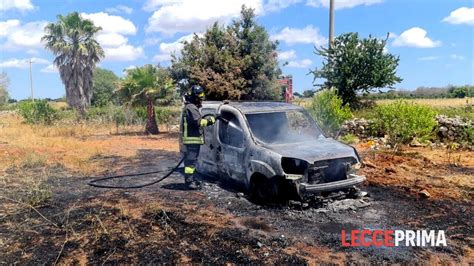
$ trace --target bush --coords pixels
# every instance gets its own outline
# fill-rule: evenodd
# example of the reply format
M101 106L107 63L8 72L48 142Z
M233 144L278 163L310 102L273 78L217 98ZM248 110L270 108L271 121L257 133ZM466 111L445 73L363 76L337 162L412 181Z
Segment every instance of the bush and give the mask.
M166 107L157 107L156 109L155 107L156 119L158 124L163 124L167 125L178 124L181 111Z
M473 145L474 141L474 127L473 125L469 125L463 129L462 136L463 136L461 142L462 145L465 146Z
M348 135L341 136L339 140L346 144L350 144L349 145L357 143L359 140L357 136L353 134L346 134Z
M430 138L437 123L435 119L436 113L432 107L411 103L403 100L399 100L390 104L377 106L374 110L374 119L373 130L383 135L387 134L389 138L388 140L390 145L405 144L410 142L415 138L422 141L425 141Z
M86 116L87 120L96 122L101 123L114 123L117 127L121 125L132 125L143 124L145 120L141 117L133 110L129 108L121 106L117 106L110 104L103 107L93 107L88 109Z
M59 118L56 110L51 107L46 100L38 100L33 102L31 101L24 101L19 103L18 108L20 115L24 118L27 123L32 124L47 124L49 125Z
M336 136L344 122L352 117L349 105L343 105L342 99L336 94L336 90L332 89L318 92L313 98L311 105L307 108L309 112L314 118L325 134L332 136Z

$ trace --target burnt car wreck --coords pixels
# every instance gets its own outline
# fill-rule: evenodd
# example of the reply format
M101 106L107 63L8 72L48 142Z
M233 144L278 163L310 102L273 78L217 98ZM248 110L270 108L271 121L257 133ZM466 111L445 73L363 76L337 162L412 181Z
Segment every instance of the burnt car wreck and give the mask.
M243 185L256 200L272 200L282 195L287 198L307 199L308 197L324 195L334 191L349 191L365 180L364 176L357 175L356 171L360 165L360 159L355 148L324 136L322 132L308 113L302 107L290 104L277 102L205 102L201 111L203 115L211 114L222 116L224 121L220 120L214 125L205 129L205 144L201 148L197 169L199 173L218 178L229 178Z

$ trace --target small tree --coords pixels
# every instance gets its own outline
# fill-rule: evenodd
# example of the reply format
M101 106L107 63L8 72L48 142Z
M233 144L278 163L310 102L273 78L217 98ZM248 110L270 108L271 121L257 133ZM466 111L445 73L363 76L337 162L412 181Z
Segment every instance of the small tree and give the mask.
M358 103L357 92L363 92L367 93L376 88L391 88L395 84L403 80L395 74L400 58L385 51L386 41L371 37L360 39L357 33L347 33L339 36L335 39L332 48L316 48L316 54L324 57L323 68L312 71L315 85L325 88L335 87L339 96L343 99L344 104L349 103L351 107L357 107ZM325 78L324 84L316 84L316 79Z
M169 98L173 96L173 91L175 87L171 78L168 70L160 67L156 67L152 65L145 65L145 66L127 70L127 76L121 81L117 91L118 95L129 104L133 106L147 106L147 119L145 131L146 134L158 134L159 130L156 121L154 104L157 99L162 98Z
M185 42L180 56L173 55L171 71L174 79L179 85L182 92L188 90L190 85L195 84L203 86L206 91L206 97L212 100L235 99L278 99L280 95L280 86L277 79L281 72L278 65L276 48L278 44L269 40L269 35L264 28L256 23L254 10L242 6L241 17L226 27L220 26L217 22L205 32L202 37L195 35L192 41Z
M4 72L4 71L0 73L0 105L2 105L8 103L9 99L8 87L10 82L10 81L6 72Z
M343 123L348 119L352 118L352 114L348 105L343 104L342 99L337 95L336 90L332 89L320 91L316 93L312 100L311 105L307 108L309 113L313 116L320 127L326 135L335 136L337 135Z
M100 68L95 68L93 75L93 86L92 90L93 92L91 102L92 106L104 106L114 101L114 92L117 87L119 79L112 71Z

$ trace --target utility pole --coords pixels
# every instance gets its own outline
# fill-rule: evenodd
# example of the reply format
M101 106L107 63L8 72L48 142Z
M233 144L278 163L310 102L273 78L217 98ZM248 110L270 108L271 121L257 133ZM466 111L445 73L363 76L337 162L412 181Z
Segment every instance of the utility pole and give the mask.
M336 0L330 0L329 17L329 48L332 48L334 36L334 1Z
M31 95L32 100L34 103L34 91L33 86L32 71L32 61L33 60L29 59L30 75L30 79Z

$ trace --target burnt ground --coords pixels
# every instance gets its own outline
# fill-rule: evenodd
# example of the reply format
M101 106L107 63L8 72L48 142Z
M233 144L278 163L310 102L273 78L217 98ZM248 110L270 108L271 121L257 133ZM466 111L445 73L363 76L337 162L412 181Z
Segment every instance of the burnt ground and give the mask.
M52 197L34 209L30 207L19 208L12 197L20 190L6 188L6 198L0 198L0 264L26 263L33 264L77 263L81 264L152 263L262 263L297 264L326 262L345 263L349 262L392 263L422 262L439 263L473 263L473 207L471 201L423 198L400 187L380 185L369 182L363 189L369 195L361 199L348 199L302 206L290 206L286 203L263 206L252 203L226 182L207 179L201 191L188 191L182 184L182 176L176 173L157 185L137 190L117 190L93 188L87 185L88 177L79 177L63 167L58 166L51 170L45 185L52 187ZM366 229L425 229L446 230L448 246L441 248L428 247L424 248L403 247L387 248L349 248L341 246L341 230ZM112 169L115 174L167 169L177 161L179 154L173 152L154 150L139 150L136 157L97 157L91 158ZM145 182L157 177L152 176L115 181L128 183ZM33 175L42 169L31 168L28 172ZM15 168L7 172L11 177L15 177Z

